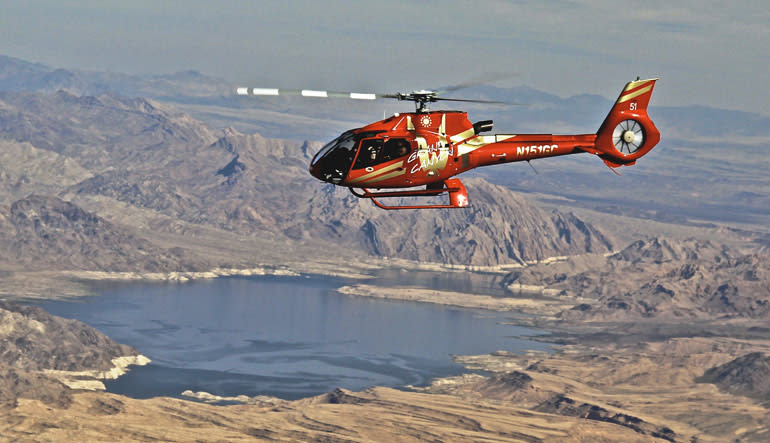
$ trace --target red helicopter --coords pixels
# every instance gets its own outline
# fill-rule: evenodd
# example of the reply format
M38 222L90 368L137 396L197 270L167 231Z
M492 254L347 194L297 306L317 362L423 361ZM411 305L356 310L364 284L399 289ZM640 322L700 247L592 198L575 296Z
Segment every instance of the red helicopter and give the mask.
M581 153L597 154L610 168L632 165L651 150L660 140L660 134L647 114L647 107L657 79L637 80L626 85L596 134L564 135L538 134L507 134L479 135L492 130L493 122L488 120L471 123L465 111L431 111L428 104L440 101L499 103L493 101L440 98L437 92L422 90L409 93L387 94L344 93L308 90L285 90L253 88L237 88L237 95L300 95L308 97L340 97L369 100L380 98L391 98L416 102L416 112L400 113L360 128L349 130L324 146L313 158L309 170L313 176L323 181L348 188L357 197L370 199L379 207L385 209L463 208L469 205L467 190L456 176L475 167ZM386 205L379 199L397 197L430 197L448 193L449 204Z

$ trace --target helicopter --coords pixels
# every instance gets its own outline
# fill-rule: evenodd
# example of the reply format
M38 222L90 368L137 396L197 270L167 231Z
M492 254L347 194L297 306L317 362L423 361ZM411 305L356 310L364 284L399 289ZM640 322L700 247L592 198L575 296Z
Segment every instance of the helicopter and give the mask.
M389 210L453 208L469 207L468 191L456 175L478 167L581 153L596 154L610 169L633 165L659 142L661 135L646 112L657 78L642 80L638 78L627 83L596 133L571 135L533 134L503 134L481 135L493 130L493 120L483 120L472 124L466 112L453 110L432 111L429 104L442 101L500 104L505 102L440 97L437 91L419 90L408 93L385 94L237 87L237 95L254 96L299 95L305 97L338 97L359 100L392 99L415 102L415 112L395 114L378 122L346 131L322 147L313 157L309 167L310 174L322 181L346 187L357 197L370 200L378 207ZM448 194L448 204L383 204L382 199L398 197L432 197Z

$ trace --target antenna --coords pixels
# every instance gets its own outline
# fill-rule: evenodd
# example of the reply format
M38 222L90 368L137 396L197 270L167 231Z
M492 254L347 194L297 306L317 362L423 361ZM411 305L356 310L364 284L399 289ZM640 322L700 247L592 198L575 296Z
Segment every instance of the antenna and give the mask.
M614 174L618 176L623 176L619 172L615 170L616 169L607 164L607 166Z

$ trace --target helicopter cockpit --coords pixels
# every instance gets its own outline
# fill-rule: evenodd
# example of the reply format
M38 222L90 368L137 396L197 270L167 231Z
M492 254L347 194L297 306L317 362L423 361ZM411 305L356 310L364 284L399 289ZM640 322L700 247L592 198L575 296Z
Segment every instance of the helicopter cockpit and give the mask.
M379 131L365 132L356 134L353 130L345 132L335 139L325 145L314 157L311 162L310 169L310 173L315 177L319 179L330 183L337 184L341 183L345 178L355 158L361 140L372 138L384 131ZM377 156L380 150L376 150L376 144L368 143L367 147L372 148L362 153L361 157L357 162L357 166L367 154L371 158L373 151Z
M382 163L390 161L403 156L410 152L411 148L409 142L404 138L391 138L387 139L379 138L371 138L367 139L363 139L361 143L361 148L353 166L354 170L368 167L372 167Z

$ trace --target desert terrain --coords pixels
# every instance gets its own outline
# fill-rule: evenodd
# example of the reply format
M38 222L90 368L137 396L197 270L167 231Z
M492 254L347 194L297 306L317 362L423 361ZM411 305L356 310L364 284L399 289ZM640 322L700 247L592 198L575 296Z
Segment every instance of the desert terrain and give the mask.
M355 108L331 121L317 109L302 115L273 101L251 108L225 93L231 85L194 73L149 79L80 72L51 76L54 69L5 57L0 62L4 90L0 92L0 268L0 435L6 440L257 440L386 441L765 441L770 439L770 289L768 177L758 159L767 137L766 117L698 107L697 121L687 109L652 108L649 113L667 137L643 162L616 178L594 158L536 163L537 175L524 164L464 176L473 206L467 210L387 213L308 176L305 166L323 142L296 140L302 133L355 126ZM338 275L349 282L338 291L347 295L510 312L512 324L533 326L551 333L543 339L558 344L553 353L508 353L454 357L469 370L466 375L434 380L429 387L373 388L360 392L338 390L316 397L293 401L262 397L221 400L206 393L189 393L190 400L163 398L140 400L98 391L100 380L120 375L127 363L144 363L139 350L117 343L84 324L55 317L19 301L95 295L92 283L106 280L179 282L230 275L304 275ZM379 287L369 281L377 269L494 274L505 296L490 296L406 285ZM520 130L586 130L582 117L542 129L543 114L560 115L576 101L547 96L546 109L516 111ZM607 99L590 96L577 101L597 113L605 111ZM477 89L478 98L518 92ZM719 156L727 146L744 155Z

